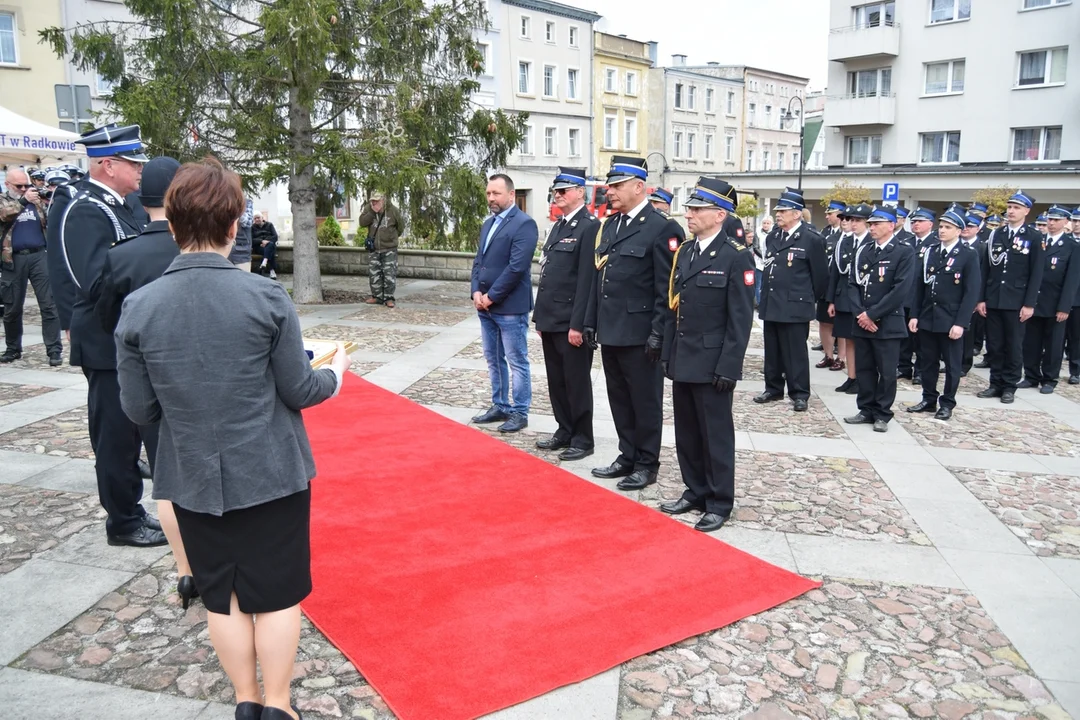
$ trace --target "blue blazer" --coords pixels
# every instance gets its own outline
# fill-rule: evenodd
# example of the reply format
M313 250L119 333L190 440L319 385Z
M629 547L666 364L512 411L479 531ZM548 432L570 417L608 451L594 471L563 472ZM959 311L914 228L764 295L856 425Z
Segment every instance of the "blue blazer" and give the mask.
M531 270L533 257L538 240L538 230L535 221L516 207L511 208L491 239L485 253L484 242L494 220L494 216L484 222L480 231L479 244L472 270L471 293L479 292L487 294L493 303L489 312L496 314L526 314L533 308L533 299L531 281Z

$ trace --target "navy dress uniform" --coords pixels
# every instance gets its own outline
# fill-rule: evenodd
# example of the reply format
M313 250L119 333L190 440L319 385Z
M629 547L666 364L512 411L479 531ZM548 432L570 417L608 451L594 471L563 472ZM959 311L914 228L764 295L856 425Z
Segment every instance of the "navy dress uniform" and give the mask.
M656 188L649 195L649 200L655 210L668 219L668 223L667 232L678 240L680 244L685 241L685 231L678 221L672 218L668 210L673 199L673 194L669 191L663 188Z
M864 243L870 241L869 234L865 230L860 234L850 232L842 235L834 250L825 297L833 308L834 314L832 318L834 338L847 340L853 342L854 317L851 311L849 285L852 281L851 276L851 264L858 249ZM845 207L840 219L868 219L873 210L872 206L865 204ZM855 378L850 375L835 391L854 395L857 391ZM847 367L848 373L854 373L854 367Z
M593 400L591 374L594 350L588 343L570 344L569 331L583 332L588 301L595 283L594 241L601 224L583 204L565 213L554 225L542 247L541 272L532 319L541 337L550 399L558 428L552 437L536 442L541 449L562 450L561 460L576 460L591 455L594 446L593 423ZM586 187L585 169L561 168L552 186L554 193Z
M699 236L681 245L675 256L668 291L669 309L665 325L663 359L666 374L673 382L673 396L676 448L682 478L686 489L679 500L661 505L661 510L675 515L697 508L705 513L695 527L703 532L719 529L729 517L734 503L735 467L735 431L732 413L735 384L741 379L743 362L753 322L754 266L751 250L741 242L726 235L720 222L711 237ZM735 188L721 179L702 177L685 205L692 208L717 208L733 213L736 200Z
M974 364L974 356L981 351L985 328L985 318L977 312L973 312L970 326L963 336L963 349L961 371L961 377L966 376ZM980 296L985 282L987 267L985 243L979 237L984 222L976 215L970 213L966 215L966 226L960 240L968 247L975 251L980 267Z
M141 234L142 228L121 194L95 180L92 173L90 178L77 185L79 191L64 208L59 220L58 251L62 261L57 285L69 281L74 287L74 300L70 320L71 365L81 366L88 381L88 407L90 440L96 457L95 466L100 501L108 514L106 529L109 544L146 546L166 544L157 519L147 515L140 502L143 491L143 480L138 467L141 441L137 426L131 422L121 408L113 334L103 327L95 310L107 255L110 247ZM132 163L146 163L138 126L109 125L83 134L77 143L84 145L92 163L108 157Z
M810 367L807 342L810 322L816 317L816 301L825 295L828 278L828 269L822 237L801 222L788 231L776 226L766 239L759 317L764 321L764 391L754 398L755 402L762 403L783 399L785 381L795 411L805 411L810 393ZM776 210L790 209L801 212L805 207L801 191L788 188L776 204Z
M823 248L825 252L828 277L825 288L817 303L816 314L816 319L819 323L832 325L834 318L827 313L830 302L827 298L830 283L835 263L835 251L838 243L844 234L841 227L837 226L827 226L822 233ZM846 209L846 205L838 201L831 201L826 211L826 216L833 215L838 215ZM816 366L822 368L827 367L831 364L829 360L832 350L831 348L823 348L825 359Z
M1022 308L1035 308L1044 273L1043 252L1043 236L1031 225L1022 224L1015 229L1005 226L995 229L987 245L987 257L988 265L982 299L986 305L986 347L990 370L990 387L979 394L979 398L1000 397L1003 403L1013 403L1016 388L1020 382L1023 363L1022 348L1025 327L1020 318ZM1009 198L1008 203L1030 208L1035 200L1021 191Z
M908 335L908 329L905 325L905 304L910 302L912 281L915 269L915 254L911 247L898 243L890 236L883 244L867 242L860 246L851 265L851 282L849 286L849 299L855 319L853 331L855 342L858 414L844 419L850 424L873 423L875 431L884 432L893 416L892 405L895 399L897 378L896 370L901 344ZM887 208L879 208L872 213L869 222L895 222L895 215ZM868 330L859 325L858 319L863 313L877 326L875 330Z
M672 258L680 243L669 219L654 209L645 196L644 187L648 172L645 159L626 156L614 156L606 184L641 183L641 199L637 206L609 216L596 237L595 266L599 274L586 312L586 325L600 345L609 402L619 440L620 456L609 466L592 470L595 476L605 478L623 477L617 487L624 490L640 489L656 481L663 424L663 377L660 361Z
M897 226L894 235L895 239L901 243L908 245L914 248L915 244L915 235L904 227L904 223L910 215L909 211L905 208L901 206L896 206L895 210L897 218Z
M1073 301L1073 306L1066 324L1066 345L1068 353L1068 384L1080 384L1080 288ZM1072 212L1071 218L1075 227L1080 227L1080 207L1076 207ZM1076 243L1080 243L1080 233L1074 232L1072 237Z
M909 332L902 345L897 368L898 377L909 379L915 384L921 383L920 372L921 365L920 356L920 345L916 333ZM921 263L926 249L938 247L938 237L932 230L921 238L907 230L896 234L902 239L902 243L913 248L916 256L916 264ZM926 220L933 224L937 219L936 213L924 207L920 206L910 213L909 217L912 221ZM910 296L905 304L905 324L909 323L914 314L912 310L915 304L915 285L913 281Z
M1058 383L1063 358L1067 322L1080 285L1080 247L1072 236L1062 228L1058 233L1048 236L1044 242L1043 277L1033 315L1026 323L1023 348L1025 380L1018 387L1040 387L1043 394L1051 394ZM1056 204L1047 210L1048 220L1068 223L1071 211Z
M929 248L923 255L922 264L916 266L914 283L916 288L913 318L917 325L921 359L922 401L908 408L908 412L936 412L935 418L948 421L956 404L956 394L960 380L964 342L981 290L982 277L977 251L963 242L958 235L967 222L967 217L951 209L941 215L939 226L950 225L949 229L942 229L938 232L954 238L949 242L942 239L938 248ZM940 361L945 363L945 377L941 393L936 390ZM963 335L954 338L950 335L954 327L963 328Z

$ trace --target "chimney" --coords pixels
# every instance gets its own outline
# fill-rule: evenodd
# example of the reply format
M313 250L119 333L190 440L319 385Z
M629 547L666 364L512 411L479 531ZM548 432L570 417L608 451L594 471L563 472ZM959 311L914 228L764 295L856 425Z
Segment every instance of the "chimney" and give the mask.
M652 66L655 67L658 61L658 41L647 41L648 51L648 55Z
M685 66L687 56L684 54L672 54L672 62L673 66Z
M621 38L627 38L627 35L625 34L619 34L618 37Z
M707 65L712 66L719 66L720 63L716 61L709 61L708 60Z

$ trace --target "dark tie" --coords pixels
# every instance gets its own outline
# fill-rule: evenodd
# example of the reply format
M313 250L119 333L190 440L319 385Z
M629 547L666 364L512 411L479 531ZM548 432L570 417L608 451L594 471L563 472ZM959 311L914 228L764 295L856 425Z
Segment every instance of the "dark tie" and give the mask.
M699 254L699 245L695 237L691 250L690 256L690 260L691 264L696 260Z
M783 231L781 237L781 244L785 243L789 237L789 233L787 231Z
M629 216L621 213L616 227L616 237L620 234L629 222Z
M940 252L942 261L943 261L947 258L948 254L949 254L947 249L943 246Z

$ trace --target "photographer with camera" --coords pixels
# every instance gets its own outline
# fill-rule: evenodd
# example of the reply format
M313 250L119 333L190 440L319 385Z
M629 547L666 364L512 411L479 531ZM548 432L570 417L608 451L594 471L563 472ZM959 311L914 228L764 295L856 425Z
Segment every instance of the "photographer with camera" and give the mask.
M0 295L4 308L4 329L7 350L0 357L0 363L9 363L22 358L23 310L28 282L32 284L41 314L42 333L46 346L50 366L62 365L62 349L59 318L51 295L45 249L46 208L44 200L23 169L9 170L6 177L7 192L0 197Z

